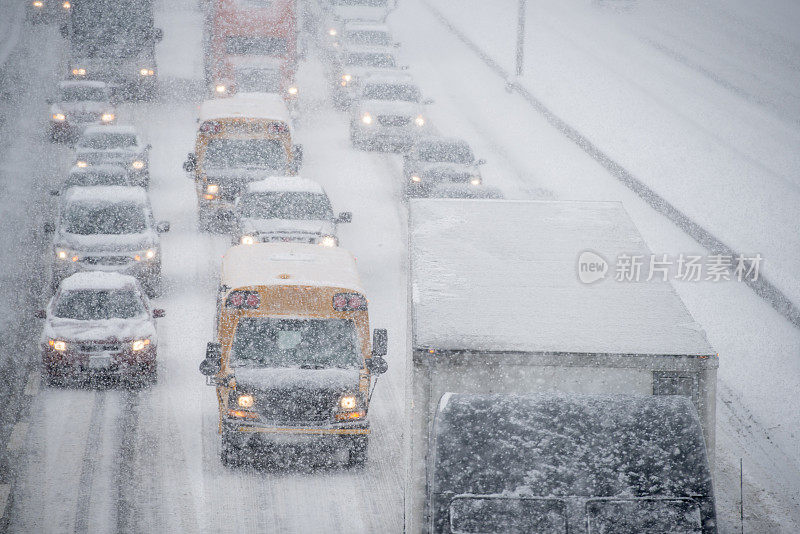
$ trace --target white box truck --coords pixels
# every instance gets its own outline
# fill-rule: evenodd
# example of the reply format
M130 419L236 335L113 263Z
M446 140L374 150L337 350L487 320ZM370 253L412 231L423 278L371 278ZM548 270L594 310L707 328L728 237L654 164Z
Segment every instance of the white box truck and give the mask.
M428 531L426 469L430 469L429 438L437 408L444 394L537 394L541 393L593 395L684 395L696 407L710 465L713 469L717 355L669 282L645 272L651 254L621 203L489 200L416 199L409 202L409 251L410 257L409 320L411 352L407 372L408 465L405 518L407 532ZM638 281L616 281L613 262L624 256L641 256L645 264ZM595 282L585 284L578 275L580 268L593 269ZM591 258L593 267L580 267L579 256Z

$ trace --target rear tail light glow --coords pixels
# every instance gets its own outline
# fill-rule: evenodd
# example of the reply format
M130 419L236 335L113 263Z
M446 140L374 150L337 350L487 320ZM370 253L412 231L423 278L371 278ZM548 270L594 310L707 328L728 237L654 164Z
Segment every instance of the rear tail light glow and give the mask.
M200 133L207 133L216 134L222 132L222 126L219 122L213 121L206 121L201 124L200 129Z
M367 299L362 295L358 293L339 293L334 295L332 303L334 310L339 311L367 311Z
M258 292L254 291L232 291L226 299L226 307L237 309L256 309L260 307L260 296Z

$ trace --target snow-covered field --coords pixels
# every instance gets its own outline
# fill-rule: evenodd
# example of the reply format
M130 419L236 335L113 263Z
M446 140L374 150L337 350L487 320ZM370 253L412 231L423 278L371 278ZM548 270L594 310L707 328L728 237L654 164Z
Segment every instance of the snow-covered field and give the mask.
M404 359L406 355L406 211L400 192L400 160L397 155L354 151L349 144L346 115L331 108L321 66L312 53L298 76L303 98L297 134L305 149L303 175L321 182L337 211L353 211L353 223L340 229L341 244L355 254L371 302L372 326L390 330L389 372L379 380L373 402L370 459L362 472L339 468L271 470L228 469L219 464L216 399L196 368L212 335L216 275L228 238L197 232L193 186L180 167L193 142L197 104L201 98L200 11L196 1L160 2L156 19L166 34L158 53L163 86L160 102L124 104L119 116L136 124L153 147L151 196L157 219L170 220L173 229L162 238L166 292L154 303L168 312L160 322L160 378L157 386L137 392L30 387L22 445L6 455L13 491L6 512L13 532L344 532L401 532L403 523L403 447ZM526 73L521 81L553 110L670 201L735 249L766 257L766 273L799 303L798 242L800 99L797 8L786 1L770 0L773 16L744 2L561 1L529 2ZM716 491L723 532L739 531L739 458L744 462L745 527L748 532L795 532L800 530L800 399L800 332L742 283L674 282L675 287L720 354ZM706 252L554 129L522 99L505 91L502 82L418 0L405 0L389 20L402 44L402 56L435 104L429 113L439 132L466 137L486 164L484 178L511 198L621 200L653 252L674 255ZM11 61L20 70L29 94L6 105L2 167L4 264L12 265L2 279L4 327L36 330L21 284L37 287L35 272L43 265L30 252L50 251L38 233L48 213L35 207L67 169L71 150L44 142L47 91L55 85L61 41L54 26L26 27ZM436 0L437 9L508 70L513 70L514 1ZM38 358L36 346L25 346L20 360Z

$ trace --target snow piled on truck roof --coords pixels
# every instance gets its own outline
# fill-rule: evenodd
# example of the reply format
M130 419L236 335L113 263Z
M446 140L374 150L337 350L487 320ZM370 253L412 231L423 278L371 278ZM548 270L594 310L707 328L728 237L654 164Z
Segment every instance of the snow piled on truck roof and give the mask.
M249 119L281 121L289 125L291 121L288 109L281 95L262 93L243 93L227 98L222 98L207 100L202 103L200 107L199 119L201 123L208 120L227 119Z
M614 280L614 262L619 254L642 255L649 261L649 249L619 202L583 202L419 199L410 201L409 230L411 273L411 307L414 348L449 350L515 351L591 353L714 355L704 333L689 313L668 281L618 282ZM578 256L585 250L594 251L610 262L606 279L592 284L580 283L577 274ZM648 277L644 265L642 281Z
M223 258L221 277L221 284L233 289L252 286L273 285L288 285L341 288L364 294L353 256L346 250L340 247L329 248L318 245L291 243L258 243L250 245L237 245L229 248Z
M97 290L137 290L137 280L132 276L113 272L89 271L74 274L64 279L59 286L62 291Z

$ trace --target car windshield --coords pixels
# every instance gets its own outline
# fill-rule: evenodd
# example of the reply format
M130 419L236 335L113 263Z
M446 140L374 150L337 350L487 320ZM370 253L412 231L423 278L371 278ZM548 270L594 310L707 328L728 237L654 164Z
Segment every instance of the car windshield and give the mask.
M129 319L144 314L146 310L140 296L134 290L103 290L88 289L63 292L55 303L54 316L61 318L83 320L98 320L118 318L123 319Z
M670 499L660 500L632 499L630 500L597 500L587 503L586 508L588 519L589 531L593 533L606 534L621 532L669 532L673 534L700 534L702 530L700 509L697 502L692 500Z
M334 368L358 369L363 366L358 348L358 339L354 322L348 319L284 319L259 317L240 319L237 326L232 347L231 365L235 367Z
M108 100L107 92L103 88L74 86L76 87L66 87L61 89L61 93L60 102L79 102L83 101L104 102Z
M127 173L116 173L88 171L87 172L71 173L67 178L64 184L65 188L80 186L103 186L110 185L126 186L131 185Z
M346 41L357 44L380 45L387 45L391 44L390 35L386 32L378 30L354 30L346 32L345 37Z
M419 102L421 97L419 89L416 86L407 84L399 84L382 83L378 84L370 84L366 85L363 91L362 97L367 100L407 101L410 102Z
M351 53L347 55L346 64L350 66L363 67L388 68L394 67L396 66L394 57L390 54L384 53Z
M276 93L281 91L281 75L280 71L272 69L243 69L236 72L236 84L238 92L261 92Z
M455 497L450 505L450 521L453 532L468 533L502 532L523 534L533 532L545 534L567 534L566 502L556 499L531 499Z
M78 142L78 146L82 148L97 149L109 149L133 147L137 145L136 134L116 133L109 133L98 133L82 137Z
M319 194L304 192L270 192L266 193L253 193L245 195L241 198L238 207L240 216L244 218L263 219L316 220L329 220L333 218L332 210L327 196L323 194Z
M266 168L283 173L287 165L287 154L281 141L274 139L244 139L214 138L209 141L204 157L203 164L210 168L224 168L251 167Z
M147 219L144 207L136 203L121 202L117 203L71 203L63 216L66 232L81 235L108 234L114 235L143 233L147 228Z
M225 53L232 55L254 55L281 56L286 54L288 50L288 44L286 38L274 37L254 37L228 36L225 40Z
M465 164L471 164L475 160L472 152L468 145L461 143L426 143L419 146L418 151L418 156L419 160L427 162L441 162Z

